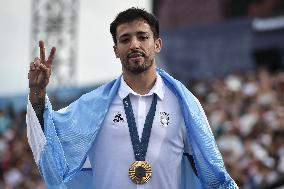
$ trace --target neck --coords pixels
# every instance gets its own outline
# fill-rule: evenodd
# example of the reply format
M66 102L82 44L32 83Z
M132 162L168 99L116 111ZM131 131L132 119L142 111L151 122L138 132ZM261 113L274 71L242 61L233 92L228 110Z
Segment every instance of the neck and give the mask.
M123 77L125 81L132 90L141 95L144 95L148 93L153 87L156 81L156 71L155 69L151 69L137 75L135 74L123 72Z

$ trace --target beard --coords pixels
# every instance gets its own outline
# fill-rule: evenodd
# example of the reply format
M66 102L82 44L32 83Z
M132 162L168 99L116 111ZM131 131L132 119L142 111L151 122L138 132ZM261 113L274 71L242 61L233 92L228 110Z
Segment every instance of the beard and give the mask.
M145 61L141 63L140 61L131 62L127 61L126 62L122 62L122 64L125 70L126 70L132 73L133 74L137 75L142 73L148 70L149 70L149 68L153 65L153 61Z
M141 59L136 61L131 61L129 58L129 56L132 54L130 53L125 60L121 60L123 68L128 71L132 73L133 74L137 75L142 73L148 70L152 67L154 60L148 57L143 53L139 52L141 53L141 57L143 58L143 62L142 63ZM138 52L133 52L136 53Z

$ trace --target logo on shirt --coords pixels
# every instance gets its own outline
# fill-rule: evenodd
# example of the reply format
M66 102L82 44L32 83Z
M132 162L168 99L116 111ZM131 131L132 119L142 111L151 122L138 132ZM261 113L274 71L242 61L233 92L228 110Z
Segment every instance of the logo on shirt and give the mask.
M160 112L160 123L164 126L168 126L169 124L169 114L165 112Z
M114 123L120 123L124 122L124 119L122 118L122 114L119 112L118 111L113 120Z

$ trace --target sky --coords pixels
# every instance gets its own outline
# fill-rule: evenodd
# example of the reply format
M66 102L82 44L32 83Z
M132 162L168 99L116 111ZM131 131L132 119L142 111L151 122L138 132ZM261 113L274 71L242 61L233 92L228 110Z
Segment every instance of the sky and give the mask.
M114 0L106 0L102 1L96 0L81 0L79 4L78 41L78 50L76 68L76 85L83 86L101 83L116 78L121 72L121 68L119 60L115 58L113 50L113 43L109 29L109 25L117 14L118 12L134 6L144 8L149 11L151 10L151 0L124 0L120 1ZM28 92L28 70L31 57L30 51L31 49L31 38L31 6L32 0L8 0L10 1L0 0L1 4L0 9L0 90L0 96L6 96L20 94Z

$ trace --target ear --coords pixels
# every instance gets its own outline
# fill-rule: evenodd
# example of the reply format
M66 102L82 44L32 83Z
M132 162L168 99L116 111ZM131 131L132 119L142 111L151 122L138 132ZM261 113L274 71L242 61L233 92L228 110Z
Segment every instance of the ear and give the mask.
M116 45L113 46L113 47L115 55L116 55L116 58L119 58L119 55L118 50Z
M155 41L155 52L158 53L161 51L162 45L162 39L161 38L157 38Z

